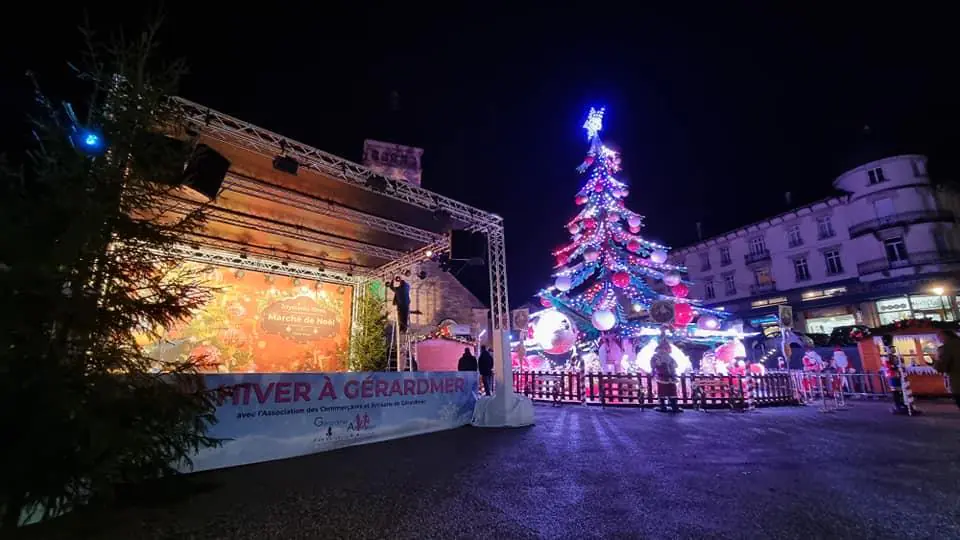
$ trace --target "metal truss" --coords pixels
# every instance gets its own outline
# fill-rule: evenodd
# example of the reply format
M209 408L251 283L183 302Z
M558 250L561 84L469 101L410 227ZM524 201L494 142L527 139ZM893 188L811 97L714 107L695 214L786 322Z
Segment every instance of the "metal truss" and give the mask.
M490 303L492 326L492 330L502 330L509 333L511 326L511 321L508 296L505 247L505 236L502 226L487 231L488 255L488 270L490 285Z
M434 255L449 252L450 249L449 238L445 238L406 254L379 267L373 271L373 277L383 280L388 280L394 276L409 268L414 267L424 261L429 259Z
M429 210L444 210L453 218L471 225L478 225L482 227L502 226L502 218L458 201L432 192L412 183L386 178L360 165L309 146L182 98L174 97L174 102L179 106L188 125L199 132L228 144L272 158L281 153L297 159L300 165L351 185Z
M300 194L294 191L272 185L261 181L230 173L226 178L224 184L225 190L279 203L284 205L366 226L392 234L426 243L434 242L441 239L443 235L362 212L328 201Z
M316 268L289 261L274 260L203 246L194 246L176 245L169 249L166 253L182 259L237 269L254 271L317 281L322 281L355 286L360 284L364 278L357 276L352 276L336 271L327 270L321 271Z
M498 216L432 192L412 183L385 178L358 164L327 153L182 98L174 98L190 128L211 138L269 158L284 154L297 160L301 167L313 170L338 181L430 211L444 211L452 218L465 224L467 230L485 232L488 240L488 259L493 330L509 331L511 322L508 297L503 219ZM378 268L364 272L364 276L352 279L361 286L372 278L386 279L429 258L428 251L433 255L450 251L449 239L440 235L322 201L296 196L285 189L282 194L258 182L253 187L250 181L232 174L229 188L255 196L289 204L295 201L298 208L365 225L426 243L423 247L405 254L389 250L374 255L392 260ZM262 270L277 273L290 272L292 267L270 263L270 267ZM364 245L356 251L370 252L370 246ZM229 263L240 260L231 253ZM314 279L329 279L326 275Z
M371 244L318 232L306 227L278 222L210 206L206 211L211 221L228 225L270 233L289 238L340 249L350 252L358 252L375 257L388 260L392 260L403 256L403 252ZM180 199L181 206L171 210L175 212L187 212L191 211L190 205L200 206L196 203Z

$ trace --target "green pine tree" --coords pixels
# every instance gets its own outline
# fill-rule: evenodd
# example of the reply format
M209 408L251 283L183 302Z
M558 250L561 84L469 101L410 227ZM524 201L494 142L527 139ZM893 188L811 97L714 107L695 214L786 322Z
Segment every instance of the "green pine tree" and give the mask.
M101 46L87 33L89 48L79 79L91 92L87 100L75 102L79 122L98 131L107 145L106 153L93 157L79 152L69 141L72 125L62 105L38 93L33 119L37 142L20 169L4 165L0 171L0 299L0 432L0 456L0 512L4 527L16 527L22 512L42 509L48 517L80 504L109 500L115 486L171 474L186 464L197 449L219 443L205 434L209 424L215 421L213 396L205 390L192 363L162 364L149 357L134 338L134 331L151 331L185 319L210 297L199 276L165 253L169 246L182 242L203 225L203 209L170 215L169 182L182 171L189 149L159 143L158 133L183 134L180 116L168 97L174 94L184 64L157 65L153 57L157 23L133 41L115 40Z
M387 326L387 319L383 286L378 282L374 282L362 293L358 303L357 323L352 336L350 346L350 370L355 371L383 371L387 369L388 363Z

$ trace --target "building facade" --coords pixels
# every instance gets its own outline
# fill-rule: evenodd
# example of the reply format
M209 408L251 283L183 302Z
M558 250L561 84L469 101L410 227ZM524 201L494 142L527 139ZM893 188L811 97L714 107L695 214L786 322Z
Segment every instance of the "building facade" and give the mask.
M845 195L828 198L675 251L673 257L688 267L695 294L710 307L726 309L747 324L770 333L779 332L776 316L780 304L793 306L796 329L809 333L831 333L834 328L859 324L876 326L907 318L957 320L960 261L960 227L956 224L960 209L960 194L932 183L927 173L927 157L911 154L873 159L839 176L832 184Z

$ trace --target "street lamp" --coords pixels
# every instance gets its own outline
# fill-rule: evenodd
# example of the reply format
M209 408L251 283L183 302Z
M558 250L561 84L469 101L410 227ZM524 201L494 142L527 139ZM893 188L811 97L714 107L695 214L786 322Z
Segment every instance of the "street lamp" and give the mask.
M945 289L941 286L931 287L930 292L938 296L939 302L941 306L941 316L943 321L947 320L946 313L947 315L947 307L944 303L943 296ZM952 309L951 312L952 315Z

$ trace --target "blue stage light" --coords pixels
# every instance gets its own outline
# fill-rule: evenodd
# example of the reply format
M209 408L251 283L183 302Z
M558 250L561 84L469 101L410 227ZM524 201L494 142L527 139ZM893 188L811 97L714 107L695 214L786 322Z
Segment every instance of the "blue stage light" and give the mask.
M78 129L73 136L73 143L76 148L82 152L91 155L99 155L105 150L105 142L102 136L98 133L89 129Z

